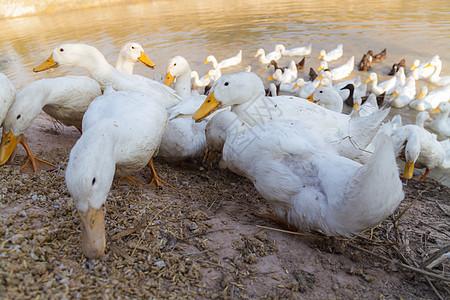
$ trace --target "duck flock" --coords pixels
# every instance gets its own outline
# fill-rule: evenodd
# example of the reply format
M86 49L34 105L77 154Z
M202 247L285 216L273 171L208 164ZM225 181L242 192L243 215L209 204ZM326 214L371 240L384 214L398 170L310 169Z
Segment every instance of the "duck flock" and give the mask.
M328 62L340 59L343 54L343 44L330 51L321 50L319 70L310 69L309 78L299 77L299 72L305 65L305 56L310 56L312 45L288 49L278 44L273 52L266 53L261 47L254 56L260 64L275 68L271 78L262 78L247 68L241 72L222 76L221 69L242 64L242 50L235 56L219 62L211 54L204 63L212 63L213 68L203 77L191 69L187 60L178 55L168 62L164 82L133 74L134 63L140 62L152 69L155 65L138 42L123 45L114 68L99 50L86 44L62 44L55 48L48 59L32 70L38 72L57 67L82 67L90 76L68 76L37 80L18 92L4 74L0 73L0 122L2 126L2 138L0 148L0 166L7 162L19 142L23 145L35 172L39 171L38 162L54 165L35 157L26 142L24 134L41 110L67 126L75 126L82 134L71 150L66 172L66 184L82 221L82 243L84 254L90 258L102 257L105 250L105 231L103 207L115 176L146 184L131 176L149 164L151 172L151 186L163 183L153 165L153 158L157 156L172 164L194 159L213 160L221 152L219 165L249 179L273 210L272 218L299 230L318 230L327 235L350 236L377 225L394 211L404 197L396 158L406 161L402 176L411 180L415 166L427 169L419 179L423 179L434 168L450 168L450 123L448 117L450 109L450 76L441 77L442 62L437 55L424 63L417 61L407 71L404 60L392 67L390 79L379 83L377 73L369 73L365 81L360 77L343 81L355 69L370 72L373 63L380 62L386 57L386 49L378 54L368 51L355 68L355 56L338 67L329 70ZM415 124L403 125L399 114L388 120L390 106L400 108L408 106L419 111ZM282 56L303 57L302 61L294 58L286 68L279 67L277 62ZM426 84L416 96L416 80L428 81L434 90L429 93ZM342 112L345 104L353 107L350 115ZM264 83L271 80L270 90L266 92ZM430 114L437 117L429 124Z

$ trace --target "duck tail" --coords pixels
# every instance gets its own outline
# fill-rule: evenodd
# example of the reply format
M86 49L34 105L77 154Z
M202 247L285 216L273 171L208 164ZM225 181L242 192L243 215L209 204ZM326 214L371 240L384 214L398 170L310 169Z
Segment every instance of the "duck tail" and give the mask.
M365 149L371 142L376 134L382 123L390 112L390 108L385 109L380 109L371 115L362 117L355 117L351 119L348 128L349 131L348 134L350 137L357 136L355 141L357 146L361 149Z
M387 130L381 129L377 139L374 153L369 162L358 169L346 187L345 198L350 199L356 199L348 205L352 205L353 217L356 218L354 224L360 224L362 228L355 228L355 232L360 231L375 226L391 214L392 214L399 204L404 198L404 193L402 189L402 183L400 179L392 142L389 132L391 128L387 126Z

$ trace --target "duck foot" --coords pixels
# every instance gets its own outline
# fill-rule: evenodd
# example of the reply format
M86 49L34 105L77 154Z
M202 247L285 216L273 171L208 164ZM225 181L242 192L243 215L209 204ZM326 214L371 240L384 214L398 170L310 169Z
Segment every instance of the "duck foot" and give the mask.
M420 177L418 178L413 179L413 180L418 181L423 181L431 171L433 169L426 169L425 173Z
M160 178L159 177L157 174L153 164L153 158L151 158L148 164L151 170L151 173L152 177L151 182L147 185L145 186L149 187L153 185L156 187L160 186L162 182L163 183L167 185L173 189L177 191L178 191L177 189Z
M287 229L291 231L298 231L298 229L293 225L287 223L282 220L274 215L272 211L270 214L253 214L257 217L268 220L272 221Z
M39 168L37 164L37 162L50 166L52 169L56 169L55 165L44 160L38 158L32 153L27 144L25 137L22 135L20 142L26 151L27 153L27 160L23 166L19 169L19 171L23 170L28 164L30 161L35 175L39 172Z
M125 176L120 178L119 178L118 182L120 183L118 184L121 184L123 180L127 180L132 182L136 184L145 185L143 186L147 185L143 182L131 176Z

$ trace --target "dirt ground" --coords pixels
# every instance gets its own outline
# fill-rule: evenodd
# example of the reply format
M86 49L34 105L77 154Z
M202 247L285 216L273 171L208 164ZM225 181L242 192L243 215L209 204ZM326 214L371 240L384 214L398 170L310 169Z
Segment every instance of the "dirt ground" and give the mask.
M44 116L40 116L26 134L29 146L38 157L57 164L58 168L52 171L43 171L34 177L28 169L23 173L17 170L26 160L21 145L11 165L0 166L0 297L4 299L67 299L74 298L105 299L379 299L449 299L450 263L441 254L449 251L450 231L450 189L430 179L420 182L404 181L405 199L392 217L387 219L379 226L352 239L329 238L317 233L292 233L269 221L255 215L267 213L271 210L249 181L226 170L220 170L216 164L193 163L183 167L170 165L160 160L155 159L155 167L160 177L170 184L154 189L115 180L106 204L105 217L107 240L106 256L101 259L88 261L82 254L80 220L64 182L64 173L70 150L80 134L74 129L55 124ZM151 173L147 168L135 177L148 181Z

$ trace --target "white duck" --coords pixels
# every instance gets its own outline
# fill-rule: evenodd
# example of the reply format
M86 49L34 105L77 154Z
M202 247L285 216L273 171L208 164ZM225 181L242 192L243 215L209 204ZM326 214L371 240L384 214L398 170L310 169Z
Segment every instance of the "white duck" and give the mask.
M206 121L196 123L192 118L193 113L198 109L206 98L204 95L191 96L191 91L190 76L191 72L189 64L185 58L180 56L176 56L169 61L166 72L166 79L165 84L174 86L174 88L183 98L182 102L168 110L169 118L169 122L167 126L162 139L158 156L169 162L174 163L182 162L187 159L193 159L201 157L206 149L205 132Z
M414 97L416 93L416 86L415 81L416 81L413 75L409 75L405 83L406 84L401 87L397 87L397 88L392 95L392 100L391 98L390 105L393 107L398 108L402 108L406 106L411 102Z
M103 54L94 47L84 44L62 44L54 49L51 56L45 62L32 70L38 72L54 67L63 66L75 66L83 68L87 70L92 78L96 80L104 90L108 85L118 91L139 91L147 94L163 103L166 108L170 108L180 102L181 98L176 94L174 90L161 83L142 76L126 74L116 69L108 63Z
M193 86L196 89L203 88L207 86L212 83L212 78L210 77L205 77L208 75L206 75L201 78L200 79L199 75L197 71L191 71L191 79L194 79Z
M400 87L404 85L406 81L406 79L403 66L402 68L401 66L397 72L396 72L395 76L387 80L380 83L378 83L378 78L377 74L373 72L371 73L370 73L369 77L366 81L366 83L372 82L371 91L373 93L377 96L383 93L390 94L391 94L395 91L397 87Z
M417 100L419 103L411 102L413 106L412 108L419 110L428 110L436 108L441 102L446 102L450 101L450 84L445 86L428 93L428 89L427 86L422 86ZM421 101L424 104L420 105L420 103Z
M391 142L387 133L379 137L375 152L367 164L363 165L338 155L321 136L315 128L298 121L278 121L254 126L249 128L231 112L222 112L214 117L207 126L217 128L207 133L223 133L215 139L223 139L223 161L230 170L249 179L258 191L270 204L276 217L285 223L302 230L319 230L328 235L337 235L350 236L377 225L394 211L404 197Z
M339 44L336 48L328 52L327 52L324 50L320 50L320 53L318 59L321 59L328 62L336 60L343 56L343 44Z
M428 77L428 81L436 85L440 86L444 86L450 84L450 76L446 76L442 77L441 78L440 73L442 69L442 60L441 62L439 55L435 55L431 60L424 68L434 67L434 71L430 77Z
M413 64L410 69L412 71L413 71L417 69L416 76L416 80L428 78L429 77L433 74L434 70L433 68L425 68L431 61L433 58L432 56L432 58L425 62L421 64L419 59L414 60Z
M271 52L266 55L264 49L260 48L259 48L256 53L254 57L258 57L259 55L258 62L261 64L269 64L271 61L272 60L278 61L281 57L282 56L280 51L279 49L275 49L275 50Z
M27 152L28 158L31 162L35 173L39 171L35 160L49 164L35 157L27 145L23 135L30 126L34 119L40 114L42 110L55 119L67 126L74 126L81 132L83 116L89 105L94 99L102 94L99 84L94 80L85 76L66 76L54 78L38 80L30 84L18 93L5 118L3 125L3 131L2 140L0 146L0 165L4 164L9 158L20 141Z
M313 102L321 106L333 111L341 113L343 108L343 103L342 99L340 95L334 88L325 86L320 86L322 87L319 87L313 92L312 97Z
M449 117L450 109L450 103L448 102L441 102L436 109L435 109L431 112L432 114L439 113L438 117L433 121L430 124L430 126L431 130L435 132L441 140L445 139L450 138L450 121Z
M204 63L205 64L212 62L214 70L215 69L219 68L221 69L240 64L242 61L242 50L240 50L238 54L234 56L224 60L219 63L218 63L216 58L213 55L209 55Z
M286 49L284 45L280 44L279 44L275 46L276 51L277 50L280 51L283 56L306 56L311 54L312 50L312 44L310 44L307 46L299 47L288 49Z
M426 172L417 180L422 180L429 174L432 169L436 167L445 169L450 167L450 161L446 158L450 150L447 143L437 141L436 135L430 133L421 126L413 124L400 126L393 132L392 139L396 155L405 161L405 165L402 177L409 179L411 179L413 175L414 167L426 168ZM429 117L429 113L425 111L418 113L416 119L426 119ZM424 122L421 120L415 121L420 125Z
M118 58L116 62L115 68L127 74L133 74L133 70L136 62L138 61L154 70L155 64L146 54L143 48L140 44L136 43L127 43L120 50Z
M152 170L153 182L158 183L158 177L153 167L152 158L158 149L167 121L166 109L160 101L140 92L129 92L123 91L115 92L108 88L103 96L96 98L88 108L83 119L83 133L72 149L66 171L66 184L81 218L82 236L82 245L84 254L91 259L103 256L105 249L105 229L103 211L103 205L106 201L114 176L128 176L140 170L149 164Z
M330 70L332 78L332 80L339 80L344 78L350 75L352 72L354 68L354 57L353 55L350 59L343 64L337 67ZM319 71L323 69L328 69L328 64L326 61L322 61L318 69Z
M193 116L195 120L202 120L217 109L230 106L235 113L251 126L279 120L300 120L309 125L316 126L321 133L345 156L350 158L359 156L361 150L355 148L355 142L363 149L369 144L382 122L390 110L380 110L372 116L352 119L347 115L328 110L304 99L291 96L265 97L264 85L257 74L246 72L225 75L215 82L206 100Z
M267 80L275 80L282 84L289 84L297 80L298 75L298 71L296 66L295 61L292 60L289 65L289 66L284 72L280 69L276 69L272 76Z
M318 76L315 80L306 82L303 78L298 78L295 85L292 88L298 97L302 98L306 98L310 96L319 85L321 81L321 79L316 79L320 76Z

